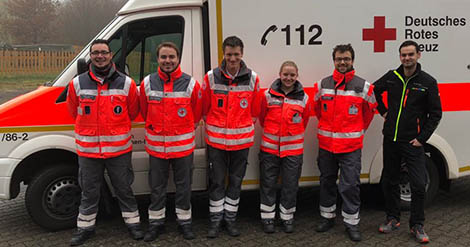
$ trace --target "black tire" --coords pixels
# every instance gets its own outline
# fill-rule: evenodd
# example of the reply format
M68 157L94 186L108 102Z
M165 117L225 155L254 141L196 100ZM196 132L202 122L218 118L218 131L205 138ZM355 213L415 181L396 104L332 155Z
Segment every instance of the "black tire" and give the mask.
M27 210L33 221L42 227L52 231L73 228L76 224L76 218L78 214L78 209L80 202L81 191L77 179L77 167L65 164L58 164L42 171L34 177L28 186L26 191L25 202Z
M439 172L436 166L430 157L426 156L426 180L427 178L426 186L425 207L429 206L432 201L434 200L437 195L439 188L439 183L440 181L439 176ZM408 178L407 177L407 172L403 172L401 180L400 187L401 196L400 194L401 204L401 209L405 211L409 211L411 203L411 192Z

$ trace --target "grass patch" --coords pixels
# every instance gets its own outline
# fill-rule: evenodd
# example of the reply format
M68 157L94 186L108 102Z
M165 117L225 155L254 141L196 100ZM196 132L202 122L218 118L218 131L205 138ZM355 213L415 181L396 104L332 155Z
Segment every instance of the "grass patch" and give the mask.
M44 84L45 82L53 80L58 74L27 74L25 75L0 75L0 90L4 91L27 90L31 90L36 88Z

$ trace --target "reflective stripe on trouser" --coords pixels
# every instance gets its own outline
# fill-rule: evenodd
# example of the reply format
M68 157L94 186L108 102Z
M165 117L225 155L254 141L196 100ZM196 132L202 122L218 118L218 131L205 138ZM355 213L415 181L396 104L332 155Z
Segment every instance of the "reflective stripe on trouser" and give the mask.
M77 217L77 227L82 228L94 228L95 224L96 215L98 211L98 205L100 197L102 187L104 171L106 169L120 206L126 224L136 224L141 222L138 213L138 208L131 186L133 182L134 178L131 161L131 152L116 157L105 159L97 159L78 156L78 160L79 166L78 181L82 190L80 207L79 208L79 217ZM126 217L131 213L133 217Z
M152 225L159 225L164 223L165 219L165 211L168 179L169 175L169 169L170 163L173 170L173 180L176 188L175 199L175 209L177 217L177 221L179 225L191 223L191 205L190 201L191 197L191 188L193 159L193 152L189 155L184 157L171 159L162 159L150 155L149 161L150 165L149 182L151 189L151 202L149 206L149 223Z
M357 218L349 217L344 217L344 222L353 225L359 224L360 194L360 182L361 160L361 149L356 150L348 153L332 153L323 149L319 149L318 160L318 164L321 175L320 176L320 210L322 217L329 218L333 218L336 207L337 193L338 190L343 200L342 209L343 215L357 215ZM338 186L336 183L338 175L338 170L340 170L339 181ZM331 210L333 206L335 210Z
M209 172L209 176L211 183L209 190L210 202L210 221L220 221L224 219L227 221L235 221L238 209L239 200L242 181L246 171L247 159L249 148L235 151L228 151L215 148L208 145ZM228 184L226 189L225 187L225 181L227 170L228 172ZM221 202L223 199L223 210L221 210Z
M261 205L270 206L274 206L276 202L276 196L278 187L278 178L281 177L280 215L282 220L286 220L293 219L293 214L295 211L298 187L298 183L301 171L303 160L303 155L288 156L281 158L278 156L262 151L259 153L260 165L260 201ZM269 211L263 210L263 206L260 206L262 219L274 218L274 214L264 214L271 212ZM273 216L271 217L263 217L265 216Z

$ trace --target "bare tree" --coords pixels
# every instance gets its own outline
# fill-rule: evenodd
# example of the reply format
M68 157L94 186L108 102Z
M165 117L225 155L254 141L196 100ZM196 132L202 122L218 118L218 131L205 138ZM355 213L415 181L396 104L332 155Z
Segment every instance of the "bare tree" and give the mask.
M13 42L24 44L36 44L51 40L54 30L52 26L57 17L56 10L59 3L55 0L7 0L2 3L4 12L1 17L0 23L4 32L11 37Z
M84 45L90 41L103 27L113 19L117 11L124 5L127 0L68 0L63 2L59 12L59 25L56 39L60 42L65 43L79 45Z

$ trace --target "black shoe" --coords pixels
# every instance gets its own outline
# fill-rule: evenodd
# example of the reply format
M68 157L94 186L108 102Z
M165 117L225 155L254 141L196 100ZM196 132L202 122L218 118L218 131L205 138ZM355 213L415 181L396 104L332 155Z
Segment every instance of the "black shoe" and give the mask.
M236 226L235 221L226 221L225 224L226 222L225 226L228 234L229 235L233 237L238 237L240 234L240 232Z
M269 233L274 233L275 231L274 220L270 219L264 219L263 221L262 219L263 231L266 233L271 234Z
M78 228L76 232L74 233L72 238L70 242L70 246L78 246L83 244L89 239L95 235L95 230L87 230L79 228Z
M179 231L183 234L183 238L187 240L190 240L195 239L195 236L192 230L192 225L190 224L185 224L183 225L179 225L178 227Z
M346 227L346 231L348 234L349 238L353 241L357 242L361 241L361 234L358 225L347 225Z
M221 222L219 221L215 221L217 222L211 222L209 226L207 237L208 238L217 238L221 227Z
M144 238L144 232L141 228L140 224L133 224L135 225L128 226L128 231L133 240L140 240Z
M283 227L284 227L283 229L285 233L292 233L294 230L294 224L293 226L294 221L291 219L292 220L287 220L283 221Z
M315 230L318 232L325 232L331 229L335 224L335 220L334 218L330 219L324 218L322 217L320 222L317 226Z
M164 225L150 225L146 233L145 232L144 241L147 242L151 242L158 238L158 236L164 232Z

